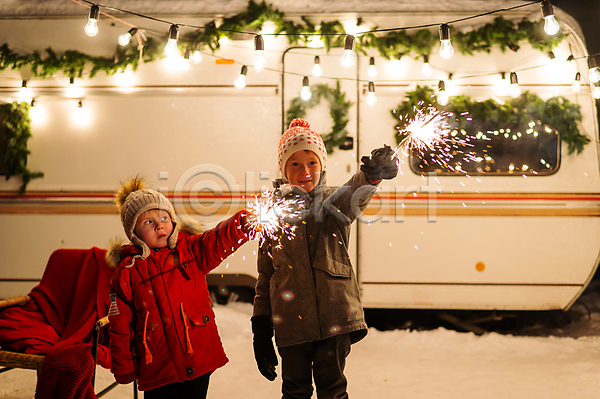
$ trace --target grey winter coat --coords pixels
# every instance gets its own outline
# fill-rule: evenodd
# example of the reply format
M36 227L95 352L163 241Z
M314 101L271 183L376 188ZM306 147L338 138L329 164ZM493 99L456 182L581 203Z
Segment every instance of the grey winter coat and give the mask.
M357 281L348 252L350 225L368 204L377 189L366 180L363 173L359 171L344 185L336 189L326 187L321 183L308 194L297 187L288 184L280 187L277 194L286 198L298 197L305 199L305 208L301 217L289 221L296 226L295 236L289 237L284 233L280 240L264 239L258 255L258 277L253 315L272 315L274 325L276 344L281 347L319 340L350 332L353 344L368 334ZM326 181L324 174L320 182Z

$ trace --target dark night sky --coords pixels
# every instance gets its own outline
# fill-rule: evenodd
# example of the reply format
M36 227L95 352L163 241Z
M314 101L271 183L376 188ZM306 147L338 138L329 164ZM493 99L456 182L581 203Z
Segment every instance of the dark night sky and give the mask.
M580 25L582 29L590 55L600 53L600 34L598 31L598 26L600 22L600 0L551 0L552 5L558 7L573 17Z

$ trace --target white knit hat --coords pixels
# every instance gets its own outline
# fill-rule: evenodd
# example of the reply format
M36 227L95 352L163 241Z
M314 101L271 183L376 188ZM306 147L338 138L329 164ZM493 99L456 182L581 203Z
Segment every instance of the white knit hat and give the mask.
M326 168L327 153L323 140L317 132L311 129L308 121L298 118L291 121L289 128L280 139L278 150L278 163L281 174L287 178L285 171L286 164L290 156L297 151L305 150L309 150L315 153L321 162L322 173Z
M150 249L147 244L136 235L134 231L138 217L144 212L150 210L165 210L169 215L173 224L173 231L168 239L167 246L171 249L175 248L177 242L179 227L176 218L174 209L170 201L162 194L152 189L144 188L144 182L140 179L134 179L129 182L122 185L116 195L116 199L117 205L120 209L120 215L122 224L127 237L136 246L142 249L143 252L140 258L144 259L150 255Z

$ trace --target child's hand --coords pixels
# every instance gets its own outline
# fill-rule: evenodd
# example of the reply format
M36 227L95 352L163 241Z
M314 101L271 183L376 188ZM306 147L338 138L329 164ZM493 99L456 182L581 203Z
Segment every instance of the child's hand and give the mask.
M360 170L364 173L366 178L371 182L378 182L382 179L392 179L396 177L398 172L398 159L393 150L390 146L384 145L383 147L373 150L369 156L363 156L361 159L363 165L360 166Z

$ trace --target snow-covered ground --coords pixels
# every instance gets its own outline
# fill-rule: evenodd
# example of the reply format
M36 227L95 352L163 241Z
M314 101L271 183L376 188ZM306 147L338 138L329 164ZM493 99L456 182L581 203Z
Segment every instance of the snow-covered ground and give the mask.
M353 347L347 363L348 391L352 399L431 398L461 399L504 398L583 399L600 397L600 297L597 286L591 287L566 315L573 319L572 323L544 324L529 323L524 330L530 336L516 335L503 335L493 332L481 336L440 328L421 331L404 329L381 331L371 328L367 337ZM231 398L260 399L280 397L280 377L271 383L261 376L256 367L252 350L252 336L250 326L251 304L237 302L226 305L215 305L218 325L230 362L211 376L208 398ZM14 370L0 375L0 398L33 398L36 375L34 371ZM113 399L132 398L132 386L120 386L104 397ZM108 371L100 369L96 385L102 388L113 379Z

